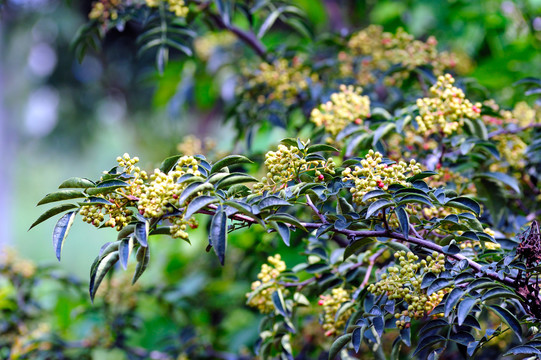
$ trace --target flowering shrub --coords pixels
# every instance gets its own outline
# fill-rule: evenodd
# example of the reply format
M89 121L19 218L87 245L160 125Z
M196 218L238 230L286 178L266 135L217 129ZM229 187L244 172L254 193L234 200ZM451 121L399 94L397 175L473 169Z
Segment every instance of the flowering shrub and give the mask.
M106 301L128 303L118 311L131 315L138 307L131 292L125 299L117 293L140 279L153 264L150 250L164 245L155 236L168 236L189 241L191 229L202 223L208 242L207 251L213 250L218 260L201 255L205 272L223 265L224 276L239 275L240 298L262 318L254 351L261 358L315 358L324 353L329 359L362 357L367 351L382 359L384 353L432 359L457 350L469 358L490 351L490 340L507 336L503 353L541 355L538 332L541 320L541 304L538 281L541 252L539 245L538 205L541 159L540 108L522 104L509 111L469 90L461 79L444 72L455 65L452 56L437 49L437 41L432 37L420 42L400 29L393 35L374 25L336 41L337 52L316 43L309 52L270 54L260 40L277 19L299 27L299 9L287 4L260 4L244 10L251 16L269 15L258 23L257 34L234 25L231 9L221 1L211 3L169 1L137 6L158 15L162 25L174 24L172 34L195 37L184 25L192 23L196 13L205 16L219 28L228 30L261 58L237 75L236 100L229 103L229 118L235 122L239 138L251 139L257 132L277 125L290 136L264 154L255 154L208 157L187 153L169 157L149 175L137 166L138 160L127 155L118 158L116 166L95 180L75 177L62 182L59 190L46 195L37 205L59 203L43 213L30 227L61 214L53 230L53 246L58 260L72 224L79 214L84 222L116 230L117 236L103 246L91 266L89 290L91 300L101 290ZM200 343L160 348L162 358L211 358L220 354L202 339ZM170 47L190 55L186 42L179 45L162 33L145 51L157 45L159 59ZM107 348L130 349L114 331L108 331ZM106 276L120 267L129 273L105 285ZM250 263L241 255L258 253L267 263ZM169 293L160 300L168 310L176 308ZM141 35L145 39L156 37L161 28L153 28ZM186 149L202 149L201 142L189 141ZM143 358L153 353L131 349L133 355ZM205 64L209 59L209 48L199 52ZM213 296L229 292L220 287ZM255 239L243 249L240 243ZM340 65L340 72L328 64Z

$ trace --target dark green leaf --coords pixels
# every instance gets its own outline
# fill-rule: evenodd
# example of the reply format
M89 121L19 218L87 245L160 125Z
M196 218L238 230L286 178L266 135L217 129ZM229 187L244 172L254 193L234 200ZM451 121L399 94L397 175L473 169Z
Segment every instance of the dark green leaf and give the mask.
M438 278L429 286L427 290L427 294L430 295L433 293L450 286L454 283L452 279L442 278Z
M204 192L212 190L214 190L214 186L209 183L205 183L195 182L193 183L188 185L181 194L178 199L178 202L181 206L188 200L192 197L197 195L200 192Z
M445 306L444 315L446 317L448 317L452 310L453 310L464 294L464 290L458 287L455 287L450 293L447 298L445 302Z
M520 194L520 188L517 180L514 178L506 174L497 172L486 172L484 173L476 174L475 173L474 178L480 177L485 178L489 178L500 182L510 187L518 194Z
M146 269L148 266L150 256L149 247L144 247L140 246L136 254L136 257L137 263L134 275L132 280L132 284L136 284L135 283L140 277Z
M334 360L336 357L340 352L350 341L352 337L352 333L348 333L341 336L334 341L329 351L329 355L328 359L330 360Z
M100 197L90 196L83 202L79 202L79 205L83 206L85 205L94 204L113 205L115 205L113 203L104 198Z
M413 355L415 355L424 349L437 343L446 340L443 336L437 335L432 335L430 336L424 337L420 340L416 349Z
M388 200L384 199L380 199L370 204L367 211L366 218L367 219L371 217L371 216L380 210L381 210L392 205L392 203Z
M498 305L492 305L488 307L493 310L513 331L520 341L522 341L522 328L520 323L514 314L509 311L509 310Z
M284 7L279 7L270 13L265 20L259 29L257 33L257 36L260 40L265 34L272 26L278 18L282 13L284 9Z
M120 230L117 235L117 240L120 240L124 238L128 237L133 233L135 229L135 225L134 224L131 224L127 225Z
M148 222L140 222L136 224L134 234L135 232L135 237L139 243L142 247L147 247L148 245L149 224Z
M357 254L360 249L366 245L367 245L371 244L375 242L375 239L371 238L361 238L350 243L346 248L344 252L343 259L344 261L352 255Z
M374 198L385 197L389 198L392 196L391 195L382 190L374 190L367 192L363 197L362 202L365 202L369 200Z
M417 180L419 180L435 175L437 175L437 172L431 171L423 171L423 172L416 175L412 176L408 178L407 179L408 182L412 183Z
M461 196L462 197L457 197L452 199L446 203L446 206L449 206L465 210L468 210L473 212L479 216L481 210L480 206L478 202L470 198Z
M90 195L94 195L113 192L115 190L122 187L127 187L131 185L129 183L119 180L114 179L110 180L104 181L100 183L95 187L86 189L86 193Z
M124 270L126 270L129 257L133 248L134 242L133 237L129 237L129 238L122 239L119 245L118 250L120 263Z
M44 221L52 217L65 211L73 209L78 207L77 205L71 204L62 204L54 207L48 210L38 217L38 219L32 224L28 230L32 229L34 227Z
M276 196L268 196L259 202L259 208L262 210L269 207L280 206L290 206L291 204L285 200L282 199Z
M541 357L541 351L534 347L529 345L520 345L511 349L502 356L519 355L532 355L537 357L537 358Z
M184 155L176 155L169 157L164 160L163 161L160 166L159 170L164 173L167 174L177 163L179 158L183 156Z
M93 301L97 290L103 279L109 270L115 265L119 258L119 254L117 250L106 255L99 260L96 267L92 270L94 270L91 274L89 289L90 296L92 301Z
M306 151L307 154L309 154L317 152L338 152L340 151L332 146L325 144L314 144L316 145L309 146Z
M366 326L361 326L363 327L357 328L352 332L352 336L351 341L353 346L356 353L358 353L363 340L363 331L364 333Z
M212 246L219 259L221 264L224 265L226 248L227 230L227 216L224 210L220 207L216 212L212 219L209 236L210 243Z
M485 292L482 297L482 301L493 299L515 298L516 299L521 300L520 296L519 296L515 293L514 292L502 287L498 287L489 290Z
M401 198L400 199L398 203L400 205L415 203L418 203L428 205L428 206L433 207L432 203L427 197L418 195L415 195L411 194L413 195L407 195Z
M76 215L78 211L71 211L62 216L57 222L53 231L53 246L57 258L60 262L62 247L63 249L64 242L72 225Z
M227 188L233 185L235 185L243 183L254 182L258 182L258 179L257 179L252 176L246 174L240 173L233 173L223 178L223 179L216 183L216 189L222 189Z
M290 246L290 230L288 226L282 223L273 221L268 222L278 233L284 242L287 246Z
M228 166L241 164L248 163L253 163L251 160L244 156L238 155L229 155L213 164L211 168L210 175L219 171L223 168Z
M475 340L474 336L469 333L462 331L453 334L451 334L450 339L453 341L463 345L466 346L471 342L475 341Z
M95 183L89 179L76 177L72 177L64 181L59 187L60 188L87 188L94 187Z
M85 194L82 192L78 190L74 190L68 189L70 190L62 190L52 193L47 194L44 198L39 201L37 205L41 205L53 202L72 199L79 198L84 198Z
M284 299L282 293L280 289L278 289L272 293L271 297L275 308L279 314L285 317L288 317Z
M203 195L195 198L189 203L186 209L184 216L187 220L188 219L193 216L196 212L204 208L208 205L219 201L219 199L214 196L207 196Z
M459 303L457 311L457 317L458 325L462 325L467 316L469 315L472 309L479 299L471 297L467 297Z
M264 219L267 221L275 221L282 222L293 225L297 228L304 230L302 231L307 231L307 230L301 223L298 219L289 214L285 213L278 213L269 216Z

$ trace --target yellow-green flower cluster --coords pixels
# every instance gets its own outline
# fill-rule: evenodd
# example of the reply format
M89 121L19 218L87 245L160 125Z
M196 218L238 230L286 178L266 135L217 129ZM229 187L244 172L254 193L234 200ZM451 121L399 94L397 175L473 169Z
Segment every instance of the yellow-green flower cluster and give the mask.
M410 160L409 164L403 161L389 165L382 163L382 154L371 149L364 159L361 162L362 167L356 165L353 170L348 167L342 172L343 182L352 180L355 186L349 189L353 196L353 200L358 206L363 203L362 199L365 194L372 190L378 189L387 190L390 184L399 184L405 186L411 186L406 180L407 178L406 174L409 173L413 176L422 172L420 165L414 160Z
M340 85L340 92L333 93L329 101L314 109L311 114L311 121L318 126L324 126L326 132L331 134L333 138L349 124L352 123L361 124L363 119L370 116L370 101L368 96L361 96L362 88L352 86Z
M252 292L247 293L246 296L248 299L247 305L258 309L262 313L270 313L275 309L272 300L272 294L279 289L285 292L285 287L279 284L277 280L280 274L286 270L286 264L281 259L280 253L267 258L268 264L263 264L260 272L257 276L259 280L252 283L251 286Z
M177 200L187 185L184 183L178 183L177 180L182 176L186 174L192 174L199 177L201 174L198 169L198 160L191 156L184 156L179 159L175 168L167 174L163 173L159 169L155 169L154 173L150 176L150 183L145 188L139 199L138 205L138 209L141 214L147 218L157 218L173 211L172 205L179 208L185 204L179 204ZM187 239L188 235L185 231L187 225L193 227L197 226L194 220L186 219L185 220L183 215L168 218L172 222L171 233L172 236Z
M134 205L137 200L141 195L145 186L144 181L148 178L147 173L135 165L140 160L136 157L132 158L126 153L121 157L116 158L119 167L123 168L123 172L133 176L126 181L130 186L117 189L115 192L96 196L107 200L110 204L93 203L81 206L80 213L82 220L97 227L102 226L110 227L120 230L131 221L133 212L127 207ZM109 218L105 221L106 216Z
M197 37L194 42L194 47L197 54L202 60L207 61L215 50L217 48L226 48L230 46L236 42L236 37L231 33L227 31L221 32L210 32L201 36Z
M308 88L308 79L315 81L319 80L317 74L312 74L309 67L303 65L299 58L294 58L291 62L286 59L279 59L271 63L261 63L258 70L254 74L246 73L245 75L248 79L247 83L249 87L257 88L258 95L257 99L258 103L262 105L273 100L279 100L287 105L291 105L297 101L297 95Z
M323 328L325 331L325 336L331 336L343 330L347 321L354 311L353 307L350 307L343 311L337 319L336 316L342 305L343 304L351 300L350 292L340 287L332 289L332 290L330 295L321 295L318 304L323 307L324 312L323 323Z
M265 156L265 164L268 170L266 177L262 178L261 182L254 185L254 192L261 193L267 190L273 192L285 188L288 182L297 179L300 174L307 172L314 171L315 177L314 181L320 181L325 178L321 172L323 171L329 174L334 174L336 166L332 157L325 161L321 160L315 160L307 161L304 156L303 152L294 146L287 146L280 144L276 152L272 151L267 152Z
M398 85L407 78L412 70L420 66L431 66L436 75L442 74L445 69L455 66L455 61L453 55L446 52L437 52L437 40L433 37L429 37L426 42L416 40L400 27L395 34L384 32L382 27L377 25L371 25L352 36L347 44L350 54L342 53L338 56L341 61L341 72L345 75L351 75L355 72L353 63L356 56L366 56L356 74L357 80L362 84L373 83L376 79L372 73L374 70L385 71L395 64L401 64L405 69L392 74L385 78L385 82L390 85Z
M437 82L430 89L432 97L417 99L417 106L419 110L419 114L415 119L418 125L417 132L426 136L437 133L449 135L459 129L463 124L463 118L477 119L480 115L481 109L481 103L472 104L465 96L463 91L453 85L455 81L453 77L448 73L443 76L439 76Z
M189 11L189 8L185 5L185 1L183 0L164 0L162 1L166 1L168 5L169 11L173 12L178 17L186 17ZM145 0L148 7L158 7L161 0Z
M111 20L116 20L118 17L118 13L122 4L122 0L100 0L92 3L92 7L90 12L88 16L90 20L97 20L102 23L108 22L106 21Z
M381 276L381 280L376 283L369 286L367 290L377 296L386 295L392 300L402 300L407 304L407 309L400 312L394 313L397 320L397 327L402 328L409 326L410 319L419 319L429 314L442 300L445 294L453 288L447 287L429 295L427 295L426 289L421 289L422 279L426 273L431 272L435 274L439 274L444 270L445 260L445 255L436 252L419 261L419 257L411 252L400 251L394 254L396 266L387 267L387 273Z
M496 146L500 154L500 158L504 161L490 165L490 171L506 171L508 167L503 166L502 162L506 162L510 166L516 169L522 169L526 164L525 153L527 145L518 134L501 134L493 138L496 142Z
M0 253L0 273L8 274L8 277L11 277L12 275L21 276L25 278L31 278L35 274L36 270L36 265L32 261L25 259L20 258L17 254L16 251L10 248L4 248Z

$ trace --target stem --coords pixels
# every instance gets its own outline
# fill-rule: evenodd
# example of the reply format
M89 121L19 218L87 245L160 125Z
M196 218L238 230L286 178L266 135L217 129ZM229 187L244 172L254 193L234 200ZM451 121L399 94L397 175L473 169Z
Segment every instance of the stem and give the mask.
M321 213L313 203L311 199L307 193L306 197L306 201L307 205L311 207L311 208L316 214L319 217L323 224L327 224L328 223L326 219L322 213L321 215Z
M502 129L494 131L488 134L488 138L491 138L498 135L509 134L514 134L533 128L541 128L541 123L533 123L526 126L521 127L513 129Z
M378 257L381 256L382 253L388 249L384 248L369 257L369 264L366 270L366 273L362 283L361 284L359 288L362 289L368 284L372 270Z

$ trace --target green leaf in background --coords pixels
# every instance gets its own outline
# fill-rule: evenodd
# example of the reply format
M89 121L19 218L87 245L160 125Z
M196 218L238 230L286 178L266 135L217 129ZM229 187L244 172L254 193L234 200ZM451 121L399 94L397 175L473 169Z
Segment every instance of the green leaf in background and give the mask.
M53 231L53 246L57 258L60 262L62 247L63 249L64 242L72 225L76 215L78 211L72 211L67 213L59 219Z
M506 174L497 172L486 172L484 173L476 174L475 173L474 178L487 178L495 180L499 182L512 188L517 194L521 194L520 188L517 180L514 178Z

